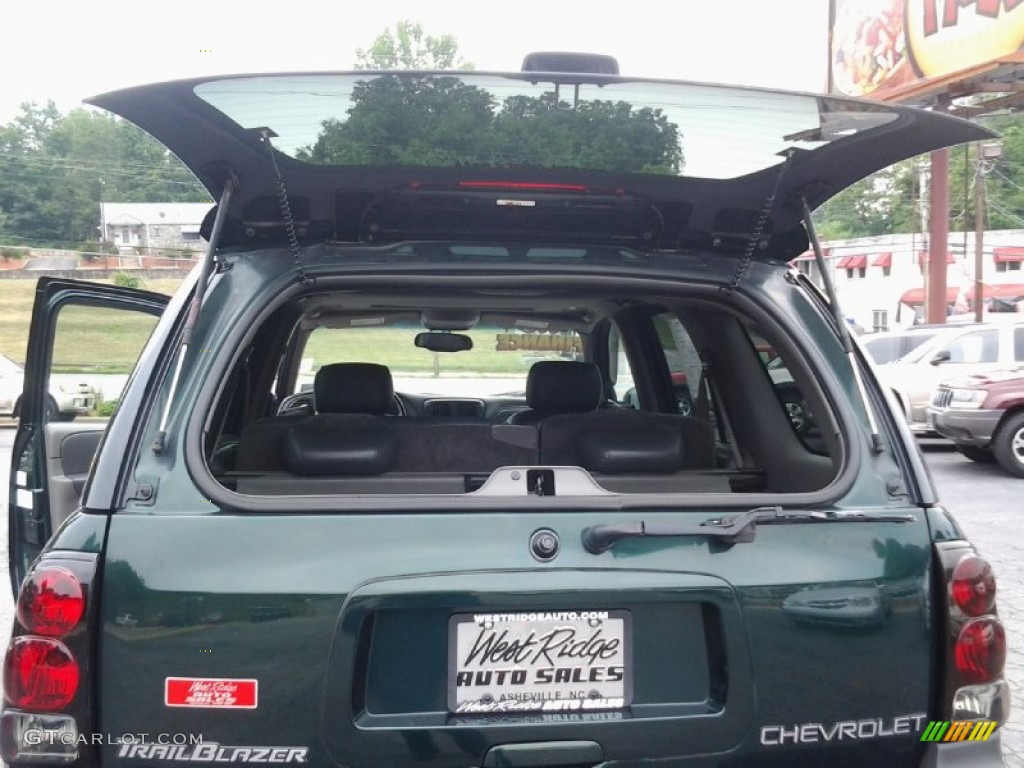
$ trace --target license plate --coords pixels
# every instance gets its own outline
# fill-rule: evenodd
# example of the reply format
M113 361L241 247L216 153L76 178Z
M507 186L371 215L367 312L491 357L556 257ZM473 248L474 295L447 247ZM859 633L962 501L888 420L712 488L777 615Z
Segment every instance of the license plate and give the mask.
M573 611L467 614L452 616L449 627L449 662L448 705L451 712L460 714L487 713L573 712L622 709L631 703L632 684L630 616L626 611L582 611Z

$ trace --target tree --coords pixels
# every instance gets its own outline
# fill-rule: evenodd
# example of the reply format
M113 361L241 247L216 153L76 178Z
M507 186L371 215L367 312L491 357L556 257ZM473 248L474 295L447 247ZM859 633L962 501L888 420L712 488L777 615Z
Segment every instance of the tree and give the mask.
M129 202L200 201L207 196L193 175L157 141L133 125L112 116L80 108L63 117L50 102L45 108L26 103L16 118L0 128L0 209L5 213L0 225L0 236L17 243L48 244L69 247L98 238L99 202Z
M494 124L494 160L500 165L583 168L609 171L677 174L682 169L682 155L678 127L659 110L647 108L635 109L630 103L596 100L581 100L575 106L559 100L552 92L539 96L512 96L504 102Z
M52 101L44 107L27 103L22 104L20 113L9 123L0 127L0 207L5 213L1 233L7 239L16 241L41 234L48 239L55 237L59 228L53 217L51 202L61 173L42 160L49 137L61 117Z
M381 76L354 85L352 97L353 104L345 121L332 119L324 122L320 136L314 145L299 153L300 158L323 164L358 164L434 165L475 162L490 154L487 136L493 121L493 99L487 90L467 85L456 78L440 78Z
M376 38L368 49L356 49L356 69L380 69L430 70L472 69L473 65L462 60L457 51L457 43L454 37L448 34L437 37L425 34L421 23L406 20L396 23L394 30L386 29Z
M986 126L999 132L1002 145L1002 154L999 159L986 163L986 195L988 214L987 227L994 229L1015 229L1024 228L1024 123L1019 116L1000 116L986 121ZM972 196L971 212L974 207Z
M843 239L885 234L899 230L896 222L905 224L908 217L902 196L905 171L899 167L880 172L850 186L825 203L815 214L815 222L820 238L827 240Z
M553 90L536 96L514 95L500 103L489 90L452 77L430 77L382 75L354 85L348 119L327 119L316 142L300 151L299 158L320 164L449 166L454 165L483 165L494 167L555 168L563 167L625 172L678 173L682 164L679 129L659 109L637 108L626 102L581 100L573 105L558 99Z

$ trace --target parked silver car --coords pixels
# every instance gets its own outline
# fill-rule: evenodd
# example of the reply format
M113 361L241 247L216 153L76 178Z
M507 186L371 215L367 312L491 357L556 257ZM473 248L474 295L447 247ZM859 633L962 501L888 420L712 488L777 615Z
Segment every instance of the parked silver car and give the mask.
M90 384L81 382L50 380L48 409L50 420L71 421L78 415L92 412L96 405L96 392ZM24 370L16 363L0 353L0 415L18 416L19 403L24 383Z

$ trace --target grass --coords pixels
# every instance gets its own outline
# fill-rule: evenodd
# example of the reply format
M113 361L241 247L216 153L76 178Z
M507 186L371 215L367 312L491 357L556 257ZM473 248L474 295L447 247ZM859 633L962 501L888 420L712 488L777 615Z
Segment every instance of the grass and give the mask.
M157 319L147 315L73 305L62 311L58 318L54 347L53 371L60 372L124 373L129 371ZM36 281L29 279L0 279L0 352L20 364L24 364L36 285ZM148 290L171 294L181 282L177 279L146 280L144 287ZM98 283L112 284L111 280L97 280Z
M472 350L454 353L434 353L414 346L414 337L422 328L372 328L320 329L311 335L304 354L314 370L327 363L345 361L373 362L388 365L394 372L452 375L524 375L530 364L537 359L555 357L551 351L498 350L498 336L503 329L476 329L468 332L475 344ZM130 372L157 319L149 315L73 304L60 312L55 337L52 370L58 373L85 373L108 374ZM20 364L24 364L36 280L0 280L0 352ZM143 288L171 295L181 282L176 279L146 280ZM99 283L111 284L112 280L98 280Z

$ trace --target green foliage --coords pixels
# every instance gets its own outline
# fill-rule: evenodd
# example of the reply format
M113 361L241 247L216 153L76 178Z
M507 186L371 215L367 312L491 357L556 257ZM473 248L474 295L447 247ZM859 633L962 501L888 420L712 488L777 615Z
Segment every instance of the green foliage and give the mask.
M928 173L930 157L926 155L903 162L882 171L838 194L815 212L816 225L823 240L923 231L929 225L921 219L926 206L921 203L927 189L921 178ZM986 229L1024 229L1024 123L1019 116L1000 116L986 119L983 124L1001 134L1002 157L984 162L986 194ZM973 231L975 226L978 151L977 144L949 149L949 228L951 232Z
M100 417L111 417L117 408L118 400L116 399L109 400L99 399L94 410L94 415Z
M178 202L203 200L207 196L192 174L156 141L132 124L107 115L78 108L63 117L51 102L44 107L23 103L20 114L0 129L0 235L11 240L64 248L98 239L100 201L139 202Z
M0 249L0 257L5 261L9 261L23 258L24 251L21 249L8 246L2 246Z
M452 78L402 78L383 75L355 86L347 121L326 120L315 144L300 151L300 158L320 164L479 165L506 167L569 167L631 172L678 173L683 162L679 130L659 109L636 109L626 102L584 101L572 106L549 93L538 97L514 96L498 105L489 91Z
M900 171L886 171L874 175L853 185L835 196L816 212L815 221L819 236L825 240L842 239L885 234L897 231L894 223L902 218L898 195L893 192L900 178Z
M376 38L368 49L357 49L355 68L377 70L388 69L433 70L472 69L472 64L465 63L458 54L456 39L450 35L435 37L425 34L421 23L405 20L396 24L394 30L386 29Z
M144 282L139 276L123 271L115 272L112 279L115 286L129 288L143 288Z
M678 127L658 110L644 108L636 110L626 102L598 101L582 101L574 107L555 100L553 93L539 97L513 96L504 103L494 122L497 165L523 164L553 168L561 166L627 172L678 173L682 164Z
M992 229L1013 228L1024 228L1024 122L1018 115L993 118L985 124L1001 134L1002 157L986 164L986 193L988 217L987 226Z

